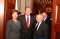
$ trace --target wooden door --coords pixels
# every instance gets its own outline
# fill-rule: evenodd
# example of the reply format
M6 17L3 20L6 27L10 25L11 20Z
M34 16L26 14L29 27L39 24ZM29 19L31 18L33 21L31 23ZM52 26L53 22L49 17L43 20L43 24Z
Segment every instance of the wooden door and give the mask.
M15 0L5 0L5 15L6 21L10 19L11 17L11 13L12 9L15 9Z
M3 27L4 31L4 39L5 39L5 38L6 26L7 21L11 19L11 15L12 9L15 9L15 4L16 0L5 0L5 5L4 9L5 7L4 12L5 10L4 15L4 29Z
M3 27L4 15L4 0L0 0L0 39L3 39Z
M52 30L51 39L60 39L60 0L53 0L53 7L52 20Z

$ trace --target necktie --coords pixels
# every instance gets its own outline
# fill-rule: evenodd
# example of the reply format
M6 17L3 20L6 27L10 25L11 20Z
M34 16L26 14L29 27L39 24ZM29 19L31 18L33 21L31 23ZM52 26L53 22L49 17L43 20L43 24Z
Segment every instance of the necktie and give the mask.
M27 15L27 19L26 24L27 26L25 27L29 28L29 19Z
M40 23L37 23L35 28L37 31L37 28L39 24Z

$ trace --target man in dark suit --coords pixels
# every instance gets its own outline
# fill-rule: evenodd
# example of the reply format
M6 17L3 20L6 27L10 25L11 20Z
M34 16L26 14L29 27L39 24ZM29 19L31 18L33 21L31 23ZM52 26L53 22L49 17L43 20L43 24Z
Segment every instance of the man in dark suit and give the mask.
M36 20L37 22L35 26L33 38L36 39L49 39L49 32L48 25L47 24L43 22L43 16L40 14L36 16Z
M25 10L25 15L20 16L18 19L20 20L21 24L21 31L22 39L33 39L33 34L34 24L34 20L35 20L33 16L30 15L31 11L32 12L30 7L26 7Z
M52 23L52 19L49 17L48 16L46 12L43 12L42 14L44 18L44 22L48 24L49 30L49 38L51 35L51 29Z

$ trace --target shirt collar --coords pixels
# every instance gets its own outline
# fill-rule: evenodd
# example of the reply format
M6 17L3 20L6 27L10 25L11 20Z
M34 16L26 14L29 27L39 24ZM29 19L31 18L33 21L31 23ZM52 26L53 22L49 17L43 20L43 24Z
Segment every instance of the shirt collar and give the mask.
M27 16L26 14L25 17L27 17ZM29 18L30 16L31 15L28 16Z
M39 22L39 26L41 23L43 22Z
M48 18L47 17L43 19L45 20L44 21Z

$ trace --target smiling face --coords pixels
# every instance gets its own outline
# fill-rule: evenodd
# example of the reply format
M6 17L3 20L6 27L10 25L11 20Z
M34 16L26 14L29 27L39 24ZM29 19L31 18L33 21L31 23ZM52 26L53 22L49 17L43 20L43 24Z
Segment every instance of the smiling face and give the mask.
M17 19L18 15L17 12L13 12L12 14L12 18L15 19Z
M31 9L32 8L26 8L25 13L25 15L29 16L32 12Z
M36 21L38 22L42 22L43 20L43 16L40 14L36 16Z

